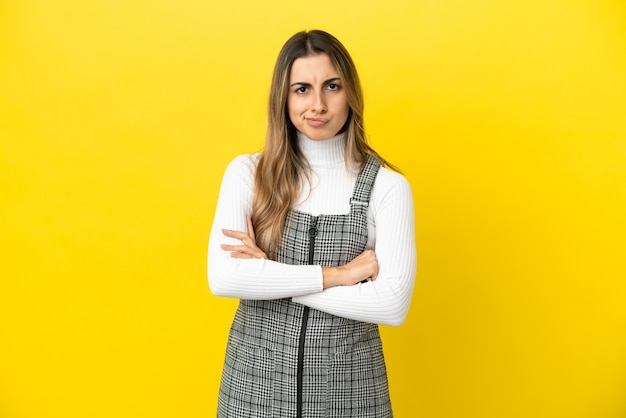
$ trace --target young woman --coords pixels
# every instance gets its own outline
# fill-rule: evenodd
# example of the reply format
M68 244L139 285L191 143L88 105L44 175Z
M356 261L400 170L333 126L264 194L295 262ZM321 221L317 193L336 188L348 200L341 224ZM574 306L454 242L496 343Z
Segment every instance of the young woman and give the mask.
M275 66L270 93L268 127L265 147L261 153L236 157L227 167L221 187L209 243L208 272L210 287L215 295L241 299L229 335L218 401L218 417L339 417L380 418L392 416L384 358L377 324L401 325L409 309L416 268L412 193L407 181L367 144L363 124L363 97L355 66L345 47L335 38L322 30L295 33L283 46Z

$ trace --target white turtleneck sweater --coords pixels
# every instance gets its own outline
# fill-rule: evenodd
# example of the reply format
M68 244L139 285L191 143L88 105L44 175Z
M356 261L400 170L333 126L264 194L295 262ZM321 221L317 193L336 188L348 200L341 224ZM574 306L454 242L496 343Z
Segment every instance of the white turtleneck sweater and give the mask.
M291 297L293 301L334 315L362 321L399 326L406 317L410 304L416 271L416 256L412 191L406 179L401 175L385 168L380 169L373 187L367 213L369 234L367 248L375 251L379 265L379 273L376 280L349 286L337 286L323 290L322 266L289 265L263 259L236 259L220 248L220 244L241 244L238 240L226 237L221 233L222 229L246 231L246 215L251 213L255 167L259 154L237 156L228 166L223 178L209 240L208 261L208 273L210 288L215 295L245 299L274 299ZM358 174L347 171L344 160L345 136L341 135L322 141L314 141L299 133L298 139L301 150L309 162L313 172L311 185L305 184L295 209L315 215L324 214L344 214L349 212L349 202Z

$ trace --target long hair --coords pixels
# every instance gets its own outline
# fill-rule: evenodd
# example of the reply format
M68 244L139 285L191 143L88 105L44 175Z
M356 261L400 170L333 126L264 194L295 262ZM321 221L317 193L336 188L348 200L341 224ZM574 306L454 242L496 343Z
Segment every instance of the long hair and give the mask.
M345 48L334 36L319 30L297 32L285 43L278 56L274 69L269 97L267 134L264 150L259 158L255 174L252 215L252 221L259 247L265 251L269 258L274 259L279 248L282 231L288 211L298 197L304 180L310 181L310 168L298 145L297 132L288 115L287 102L291 69L295 59L312 55L327 54L341 78L346 94L349 107L349 114L343 130L346 136L345 155L346 167L361 170L364 166L368 155L372 155L384 165L396 169L375 152L367 143L363 123L363 113L364 107L362 90L354 62Z

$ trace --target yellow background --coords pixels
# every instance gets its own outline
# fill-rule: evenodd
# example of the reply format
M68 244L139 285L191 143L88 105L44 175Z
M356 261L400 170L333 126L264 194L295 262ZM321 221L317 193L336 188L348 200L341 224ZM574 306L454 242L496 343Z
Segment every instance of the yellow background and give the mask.
M366 122L374 147L403 170L412 185L415 199L419 269L411 311L402 328L382 327L396 417L442 418L621 418L626 416L626 6L621 0L482 0L324 1L102 0L0 0L0 418L213 417L226 337L236 302L211 296L206 280L205 251L220 179L227 162L236 155L261 149L264 137L266 101L273 62L285 39L300 29L322 28L336 35L351 51L359 69L366 93Z

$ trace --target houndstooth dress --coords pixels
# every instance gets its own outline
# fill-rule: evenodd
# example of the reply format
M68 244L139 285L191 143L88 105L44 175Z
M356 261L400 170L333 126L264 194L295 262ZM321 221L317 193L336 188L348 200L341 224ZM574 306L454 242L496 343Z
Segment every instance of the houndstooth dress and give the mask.
M377 325L343 318L297 304L288 299L271 300L241 300L230 331L219 395L217 417L222 418L310 418L333 417L384 418L392 416L382 345ZM346 264L364 251L368 236L366 213L372 187L379 169L379 163L371 156L357 179L350 203L350 213L343 215L312 215L292 209L288 214L283 235L283 247L277 258L279 262L297 265L310 264L325 266L338 266Z

